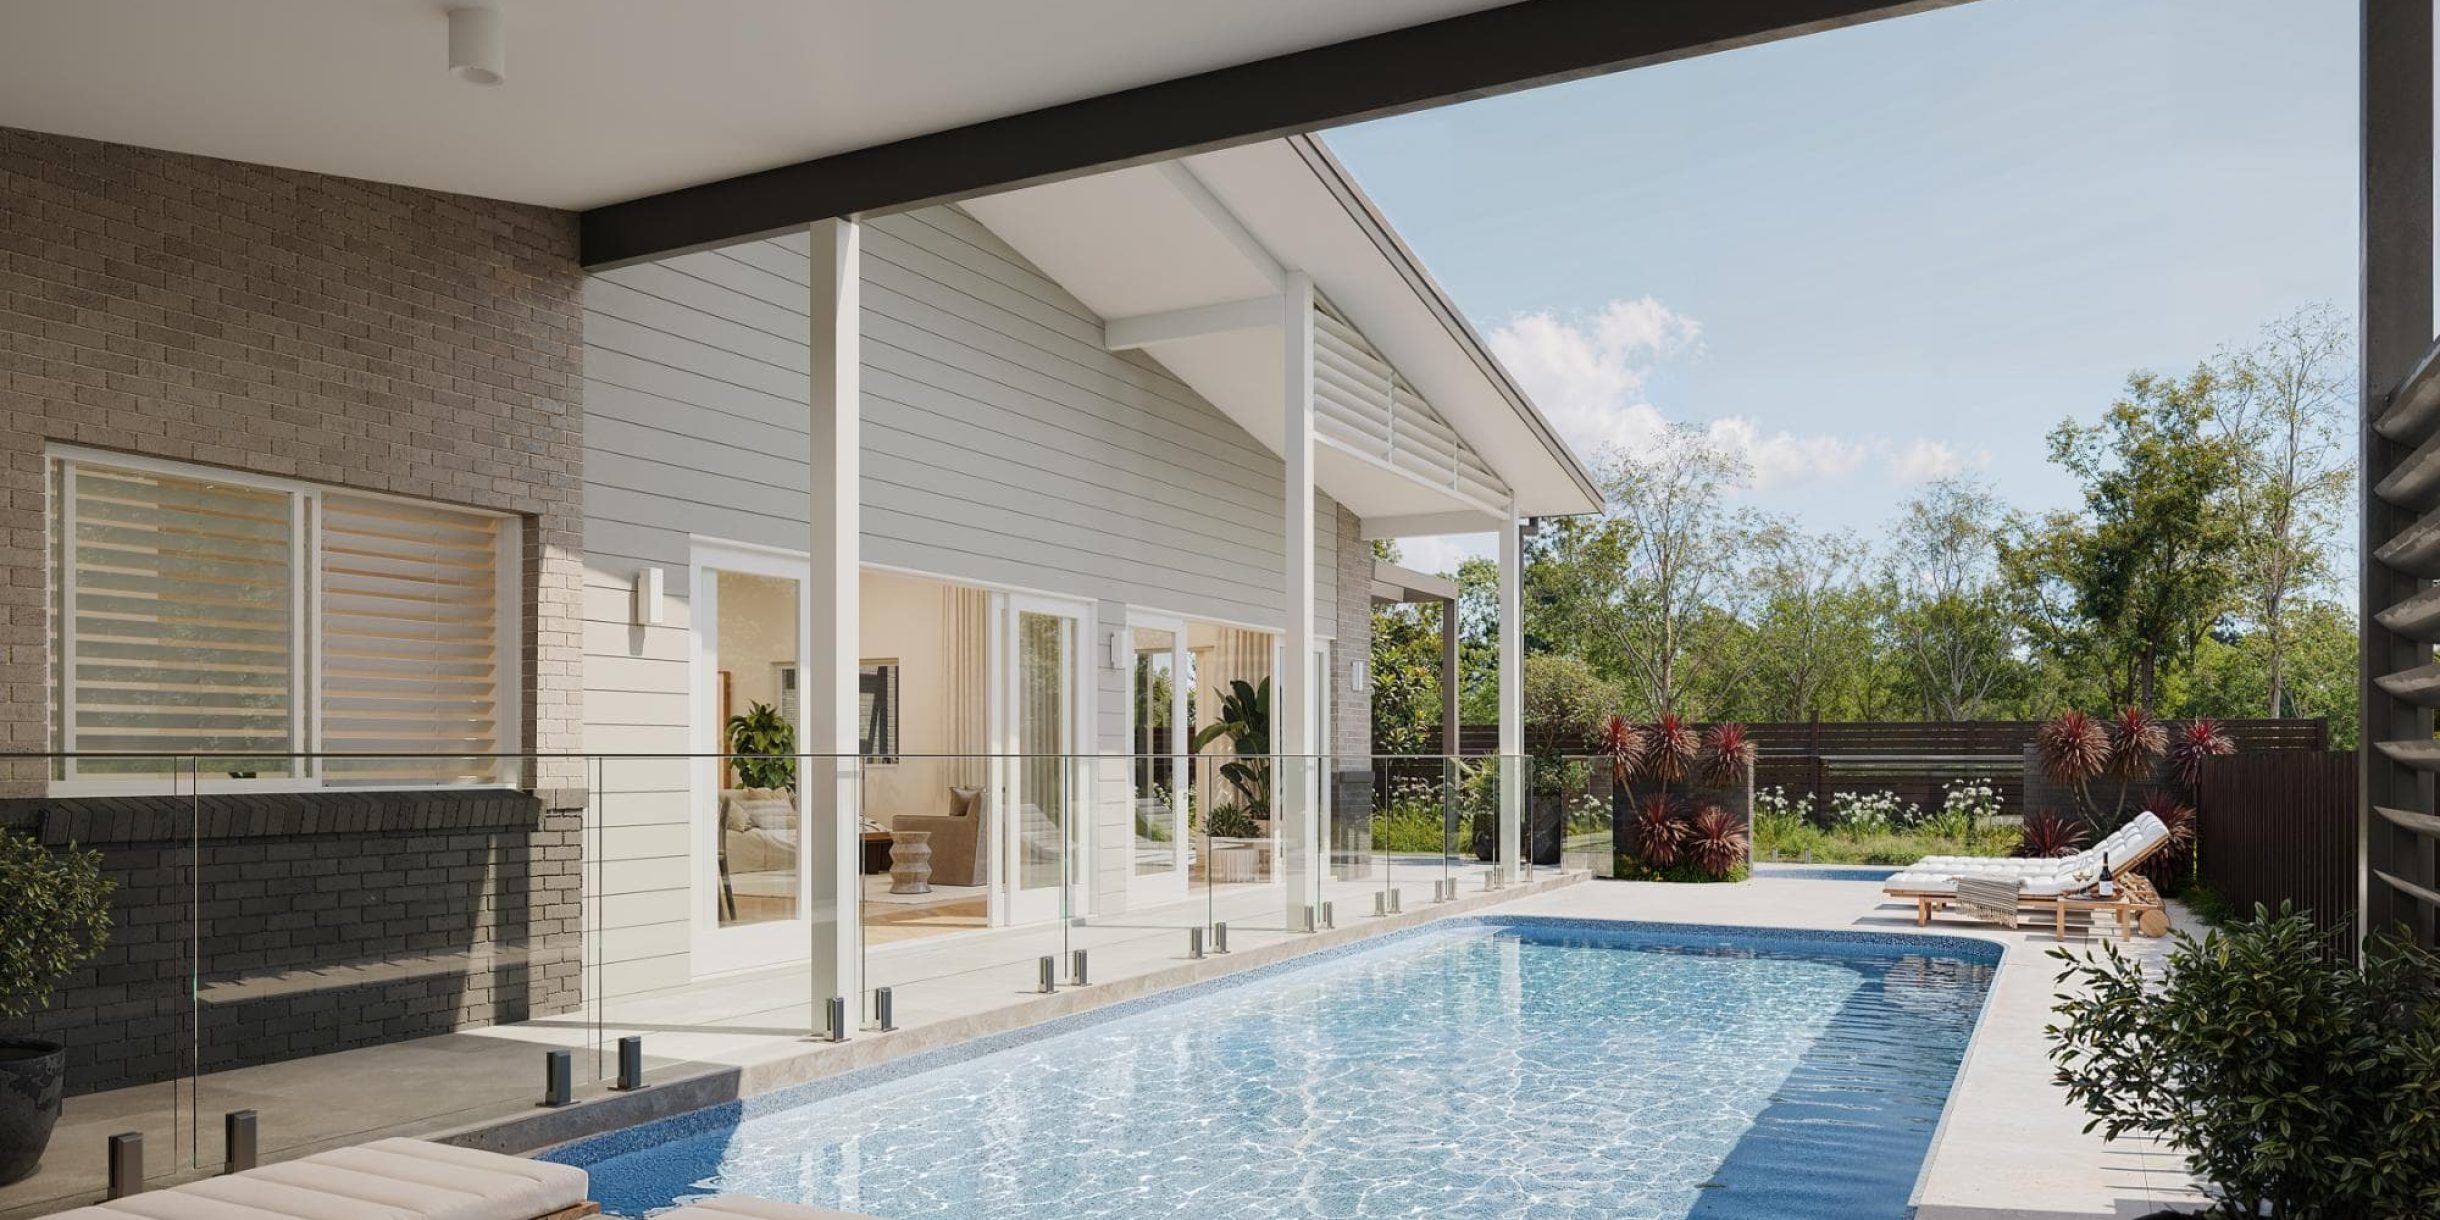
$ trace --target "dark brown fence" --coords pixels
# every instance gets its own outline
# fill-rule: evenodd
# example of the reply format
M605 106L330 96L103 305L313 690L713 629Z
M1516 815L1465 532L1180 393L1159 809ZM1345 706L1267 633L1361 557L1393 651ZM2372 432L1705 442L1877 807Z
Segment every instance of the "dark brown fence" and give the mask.
M2353 921L2357 905L2358 763L2354 752L2262 751L2207 761L2202 776L2198 847L2200 876L2238 913L2248 913L2257 902L2275 911L2284 900L2308 910L2326 930ZM2351 946L2357 933L2351 931L2333 947Z
M1756 788L1780 788L1792 797L1811 792L1824 808L1833 792L1890 792L1925 809L1938 807L1948 782L1971 779L1990 783L2010 814L2028 811L2026 751L2039 721L1910 722L1807 722L1757 722L1747 726L1758 747ZM2327 722L2320 719L2235 719L2220 722L2244 755L2327 750ZM1461 754L1482 755L1497 753L1497 726L1468 724L1461 729ZM1595 749L1591 741L1550 741L1529 736L1528 751L1586 755ZM1420 754L1440 754L1440 731L1434 725Z

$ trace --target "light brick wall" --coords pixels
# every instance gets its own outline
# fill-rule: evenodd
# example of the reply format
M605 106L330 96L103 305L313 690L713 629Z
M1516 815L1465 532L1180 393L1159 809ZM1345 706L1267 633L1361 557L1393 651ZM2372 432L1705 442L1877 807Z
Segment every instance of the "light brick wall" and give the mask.
M0 128L0 500L9 510L0 559L0 750L48 749L44 443L55 441L511 512L525 520L524 745L543 753L580 748L581 275L573 214L535 207Z

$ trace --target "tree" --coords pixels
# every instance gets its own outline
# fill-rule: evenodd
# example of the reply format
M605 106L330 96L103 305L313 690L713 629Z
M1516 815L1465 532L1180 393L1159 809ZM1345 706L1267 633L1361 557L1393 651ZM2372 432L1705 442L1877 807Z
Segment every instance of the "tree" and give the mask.
M1799 720L1818 715L1836 720L1863 714L1874 702L1874 661L1880 650L1880 626L1884 617L1883 592L1862 580L1868 557L1864 545L1851 534L1810 535L1783 521L1769 521L1752 537L1750 575L1760 591L1747 646L1757 653L1748 688L1733 698L1732 709L1742 719Z
M2003 549L2003 560L2019 593L2019 607L2036 623L2035 636L2061 661L2087 665L2113 703L2155 704L2164 670L2185 663L2204 634L2224 617L2234 589L2234 556L2245 537L2230 508L2240 474L2239 445L2213 425L2218 379L2209 369L2198 369L2182 381L2139 371L2100 422L2089 426L2067 419L2050 433L2051 458L2084 483L2085 515L2054 513Z
M1603 480L1612 515L1626 526L1620 593L1620 643L1626 675L1639 698L1641 716L1721 711L1684 707L1696 661L1713 668L1708 687L1733 691L1740 672L1754 664L1754 650L1727 647L1752 598L1739 565L1753 523L1724 509L1725 492L1746 475L1741 461L1696 430L1680 425L1642 456L1612 451Z
M2258 707L2276 718L2286 704L2287 663L2297 592L2326 584L2331 574L2331 540L2342 535L2353 484L2351 430L2355 409L2352 323L2326 304L2312 304L2266 325L2252 346L2222 353L2215 363L2221 390L2213 419L2222 435L2236 446L2240 474L2232 490L2232 510L2245 535L2233 559L2241 612L2264 638L2267 687Z
M1884 577L1889 590L1889 623L1892 645L1902 666L1906 691L1918 716L1936 720L1978 719L2017 673L2016 640L1998 585L1998 541L2006 513L1997 498L1981 485L1969 481L1945 480L1930 484L1905 506L1891 536Z
M2290 608L2290 624L2281 643L2282 692L2278 715L2328 720L2332 749L2355 749L2360 708L2357 688L2359 639L2352 610L2329 601L2317 600ZM2271 683L2271 643L2265 630L2215 634L2199 643L2191 667L2167 688L2164 709L2173 716L2241 717L2260 713L2267 705Z

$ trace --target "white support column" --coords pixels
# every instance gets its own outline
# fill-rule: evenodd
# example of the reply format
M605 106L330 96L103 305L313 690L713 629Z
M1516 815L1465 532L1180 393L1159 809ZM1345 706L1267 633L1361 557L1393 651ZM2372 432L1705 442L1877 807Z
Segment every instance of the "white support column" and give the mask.
M1498 842L1495 869L1502 882L1518 880L1522 874L1519 847L1526 782L1522 717L1524 682L1521 603L1522 531L1512 499L1502 517L1498 546L1498 659L1497 663L1499 784Z
M851 219L829 219L810 226L809 551L810 648L800 685L804 703L800 747L808 756L804 792L803 863L811 879L811 974L814 1028L826 1028L826 1000L844 998L848 1029L838 1034L853 1033L863 1009L860 936L860 788L857 723L860 627L860 226Z
M1282 297L1284 375L1284 644L1281 676L1273 691L1274 750L1283 758L1274 777L1273 799L1280 807L1287 928L1304 928L1307 911L1319 900L1319 832L1315 798L1318 774L1312 757L1319 752L1311 712L1316 674L1313 662L1315 623L1314 344L1313 286L1308 275L1296 271L1287 275Z

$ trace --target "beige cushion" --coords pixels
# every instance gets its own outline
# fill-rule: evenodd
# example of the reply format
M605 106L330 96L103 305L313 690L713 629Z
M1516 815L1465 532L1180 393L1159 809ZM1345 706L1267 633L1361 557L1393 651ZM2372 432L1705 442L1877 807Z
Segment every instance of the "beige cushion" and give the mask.
M203 1180L66 1213L81 1220L320 1220L531 1220L584 1203L589 1182L583 1169L415 1140L385 1139L231 1175Z
M731 826L735 830L759 829L767 831L792 832L796 826L798 815L789 793L783 789L744 789L736 791L731 801L732 819L743 819L744 825Z
M950 791L951 797L949 813L952 816L969 816L983 791L977 787L952 787Z
M751 824L739 808L736 794L732 792L723 792L719 799L719 808L723 829L731 833L743 833L752 828Z
M788 1220L870 1220L862 1215L744 1196L723 1196L657 1215L656 1220Z

